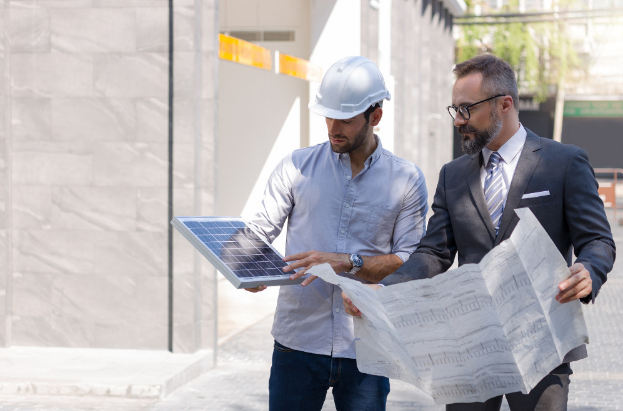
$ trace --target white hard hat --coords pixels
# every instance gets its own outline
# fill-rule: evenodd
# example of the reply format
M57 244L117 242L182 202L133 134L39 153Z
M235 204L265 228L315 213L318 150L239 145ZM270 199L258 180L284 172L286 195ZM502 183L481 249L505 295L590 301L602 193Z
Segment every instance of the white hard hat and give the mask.
M364 112L372 105L385 99L390 100L391 96L385 85L383 77L377 66L365 57L357 56L355 57L347 57L338 61L329 68L322 81L314 100L309 103L308 107L312 112L325 117L335 119L348 119Z

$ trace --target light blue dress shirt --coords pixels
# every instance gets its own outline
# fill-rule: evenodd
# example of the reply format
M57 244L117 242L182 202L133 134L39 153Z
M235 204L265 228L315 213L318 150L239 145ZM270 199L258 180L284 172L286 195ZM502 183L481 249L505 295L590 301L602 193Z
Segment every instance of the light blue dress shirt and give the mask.
M247 219L253 228L271 242L279 235L287 218L286 255L315 250L336 253L358 253L364 256L395 254L405 262L416 248L425 230L425 219L427 212L427 190L422 172L412 163L397 157L382 148L380 140L376 136L377 148L365 162L363 170L353 178L349 154L333 153L329 142L297 150L284 158L269 178L262 204L254 215ZM344 312L340 288L318 279L306 286L296 285L281 286L272 331L275 340L290 348L310 353L346 358L355 358L353 318Z

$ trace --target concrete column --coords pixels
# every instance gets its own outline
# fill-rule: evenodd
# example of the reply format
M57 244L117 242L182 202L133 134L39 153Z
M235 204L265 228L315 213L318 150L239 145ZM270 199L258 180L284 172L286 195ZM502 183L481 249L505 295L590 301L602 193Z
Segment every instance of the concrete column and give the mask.
M419 0L415 2L392 1L392 47L391 72L395 78L395 147L398 155L412 161L420 167L426 179L429 192L429 202L432 201L440 168L452 158L452 127L450 122L445 120L445 107L451 99L452 75L451 70L454 58L453 40L450 29L446 27L444 4L434 0Z
M379 63L379 15L380 2L370 2L370 0L360 0L361 14L361 55L367 57L373 62L378 65Z
M379 3L378 18L378 64L385 80L386 85L392 96L392 100L384 102L382 123L379 128L378 133L382 141L384 148L395 153L395 100L396 96L395 85L395 80L391 70L392 57L391 53L392 49L392 1L383 1Z
M10 156L6 155L10 152L10 102L7 91L9 83L8 70L10 61L7 56L8 40L7 22L9 18L7 13L8 5L8 0L0 0L0 123L0 263L0 347L8 346L10 339L11 331L10 312L11 276L9 275L11 266L10 239L11 225L10 214L10 173L8 172L10 164Z
M215 141L217 110L216 98L218 53L218 2L211 0L195 0L187 5L174 6L174 101L173 108L174 128L173 133L174 171L174 215L215 215ZM216 274L213 267L175 230L173 253L173 352L189 353L202 349L214 349L216 340Z

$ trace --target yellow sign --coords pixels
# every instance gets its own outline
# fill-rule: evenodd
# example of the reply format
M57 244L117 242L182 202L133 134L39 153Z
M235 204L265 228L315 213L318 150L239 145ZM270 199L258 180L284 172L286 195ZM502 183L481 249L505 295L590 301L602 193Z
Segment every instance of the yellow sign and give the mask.
M247 65L267 70L271 70L271 55L270 50L246 41L233 37L228 36L223 34L219 34L219 58L225 60Z
M310 81L321 82L322 78L322 71L321 67L315 65L303 59L288 55L279 53L278 56L278 73L279 73L295 77Z

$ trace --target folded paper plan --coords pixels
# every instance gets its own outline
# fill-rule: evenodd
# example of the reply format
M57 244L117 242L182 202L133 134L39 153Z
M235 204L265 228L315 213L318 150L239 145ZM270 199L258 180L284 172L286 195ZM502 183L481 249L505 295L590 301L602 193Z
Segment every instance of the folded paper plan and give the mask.
M309 272L331 283L339 285L363 314L362 318L355 318L356 351L358 368L363 372L407 381L432 396L436 403L480 402L502 394L520 391L526 394L546 375L561 363L565 355L574 348L588 342L588 335L579 299L562 305L554 299L558 292L558 284L570 276L566 262L530 209L519 209L515 211L521 219L510 238L489 252L479 264L467 264L431 278L392 285L376 291L356 281L336 275L327 264L313 267Z

